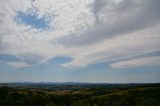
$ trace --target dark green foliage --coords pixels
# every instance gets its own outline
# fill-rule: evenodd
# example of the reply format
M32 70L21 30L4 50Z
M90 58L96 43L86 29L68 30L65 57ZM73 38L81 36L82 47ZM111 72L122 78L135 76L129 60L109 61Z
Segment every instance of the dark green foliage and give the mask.
M63 90L57 91L48 90L32 89L18 89L7 87L0 87L0 106L160 106L160 86L158 85L150 85L152 86L122 87L114 87L110 88L106 87L93 87L85 89L85 88L77 90L73 90L67 91Z

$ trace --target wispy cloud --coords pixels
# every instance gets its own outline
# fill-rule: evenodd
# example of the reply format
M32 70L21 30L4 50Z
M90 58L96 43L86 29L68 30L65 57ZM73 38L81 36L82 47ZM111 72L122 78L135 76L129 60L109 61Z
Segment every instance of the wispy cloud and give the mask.
M7 0L5 1L0 1L0 54L12 55L16 57L20 60L19 62L7 61L6 64L17 67L25 67L47 62L49 60L58 56L64 56L72 58L72 61L70 61L61 65L68 68L81 68L93 63L103 62L110 61L114 60L115 61L131 58L137 58L137 56L143 57L144 55L160 51L160 30L160 18L159 7L160 3L159 0L137 0L139 1L131 0L74 0L70 0L66 1L62 0L24 0L26 1L18 0ZM37 21L38 24L40 18L46 20L45 23L49 29L39 30L38 27L43 28L43 25L39 24L35 29L35 23L30 22L28 26L25 22L17 23L16 18L25 18L23 17L19 17L19 13L23 13L26 19L20 21L31 20L27 15L30 14L29 16L37 16L31 18Z
M80 36L73 36L73 35L62 38L61 41L63 43L66 45L73 46L80 46L84 45L85 46L89 44L100 42L113 37L122 35L123 34L127 35L129 33L136 32L134 31L142 30L146 28L154 26L158 23L160 22L160 13L156 10L159 10L160 9L158 5L156 4L160 4L158 0L148 1L140 0L142 1L129 0L131 1L125 0L121 1L123 2L117 3L113 2L113 0L108 0L107 2L104 0L96 0L95 3L92 8L94 9L94 13L95 17L98 17L98 23L94 23L96 24L92 27L83 32Z
M6 64L10 65L10 66L20 69L18 68L23 68L31 66L30 65L26 63L22 62L7 62Z
M130 68L138 67L142 66L140 67L145 66L151 66L160 65L160 56L154 56L152 57L147 57L139 58L135 59L137 58L134 59L121 61L111 64L112 69L113 68L121 69Z

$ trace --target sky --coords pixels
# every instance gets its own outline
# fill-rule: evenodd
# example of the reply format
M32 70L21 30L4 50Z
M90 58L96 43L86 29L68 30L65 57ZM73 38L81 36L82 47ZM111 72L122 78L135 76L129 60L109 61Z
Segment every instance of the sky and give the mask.
M97 82L106 83L155 83L160 82L160 11L160 0L0 0L0 82L17 82L15 81L24 82L88 82L99 83Z

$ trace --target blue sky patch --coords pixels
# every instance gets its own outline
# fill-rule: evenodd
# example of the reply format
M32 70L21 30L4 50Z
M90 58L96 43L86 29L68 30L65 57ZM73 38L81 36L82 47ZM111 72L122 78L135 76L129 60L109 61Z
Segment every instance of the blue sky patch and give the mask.
M40 18L38 17L37 14L30 13L26 12L27 13L23 12L18 12L16 18L15 16L15 21L18 23L28 25L26 26L30 26L37 29L44 30L48 29L49 27L48 23L50 22L45 18L46 17Z
M5 62L15 62L20 61L16 56L7 54L0 54L0 61Z
M61 64L66 63L72 61L72 58L64 56L58 56L54 58L49 61L55 64Z

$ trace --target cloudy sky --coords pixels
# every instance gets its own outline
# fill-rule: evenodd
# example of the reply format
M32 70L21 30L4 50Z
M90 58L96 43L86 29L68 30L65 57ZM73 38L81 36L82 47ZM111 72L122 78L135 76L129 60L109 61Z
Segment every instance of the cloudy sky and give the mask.
M0 0L0 82L28 81L39 82L66 82L70 81L77 82L103 82L116 83L149 82L160 82L160 7L160 0Z

